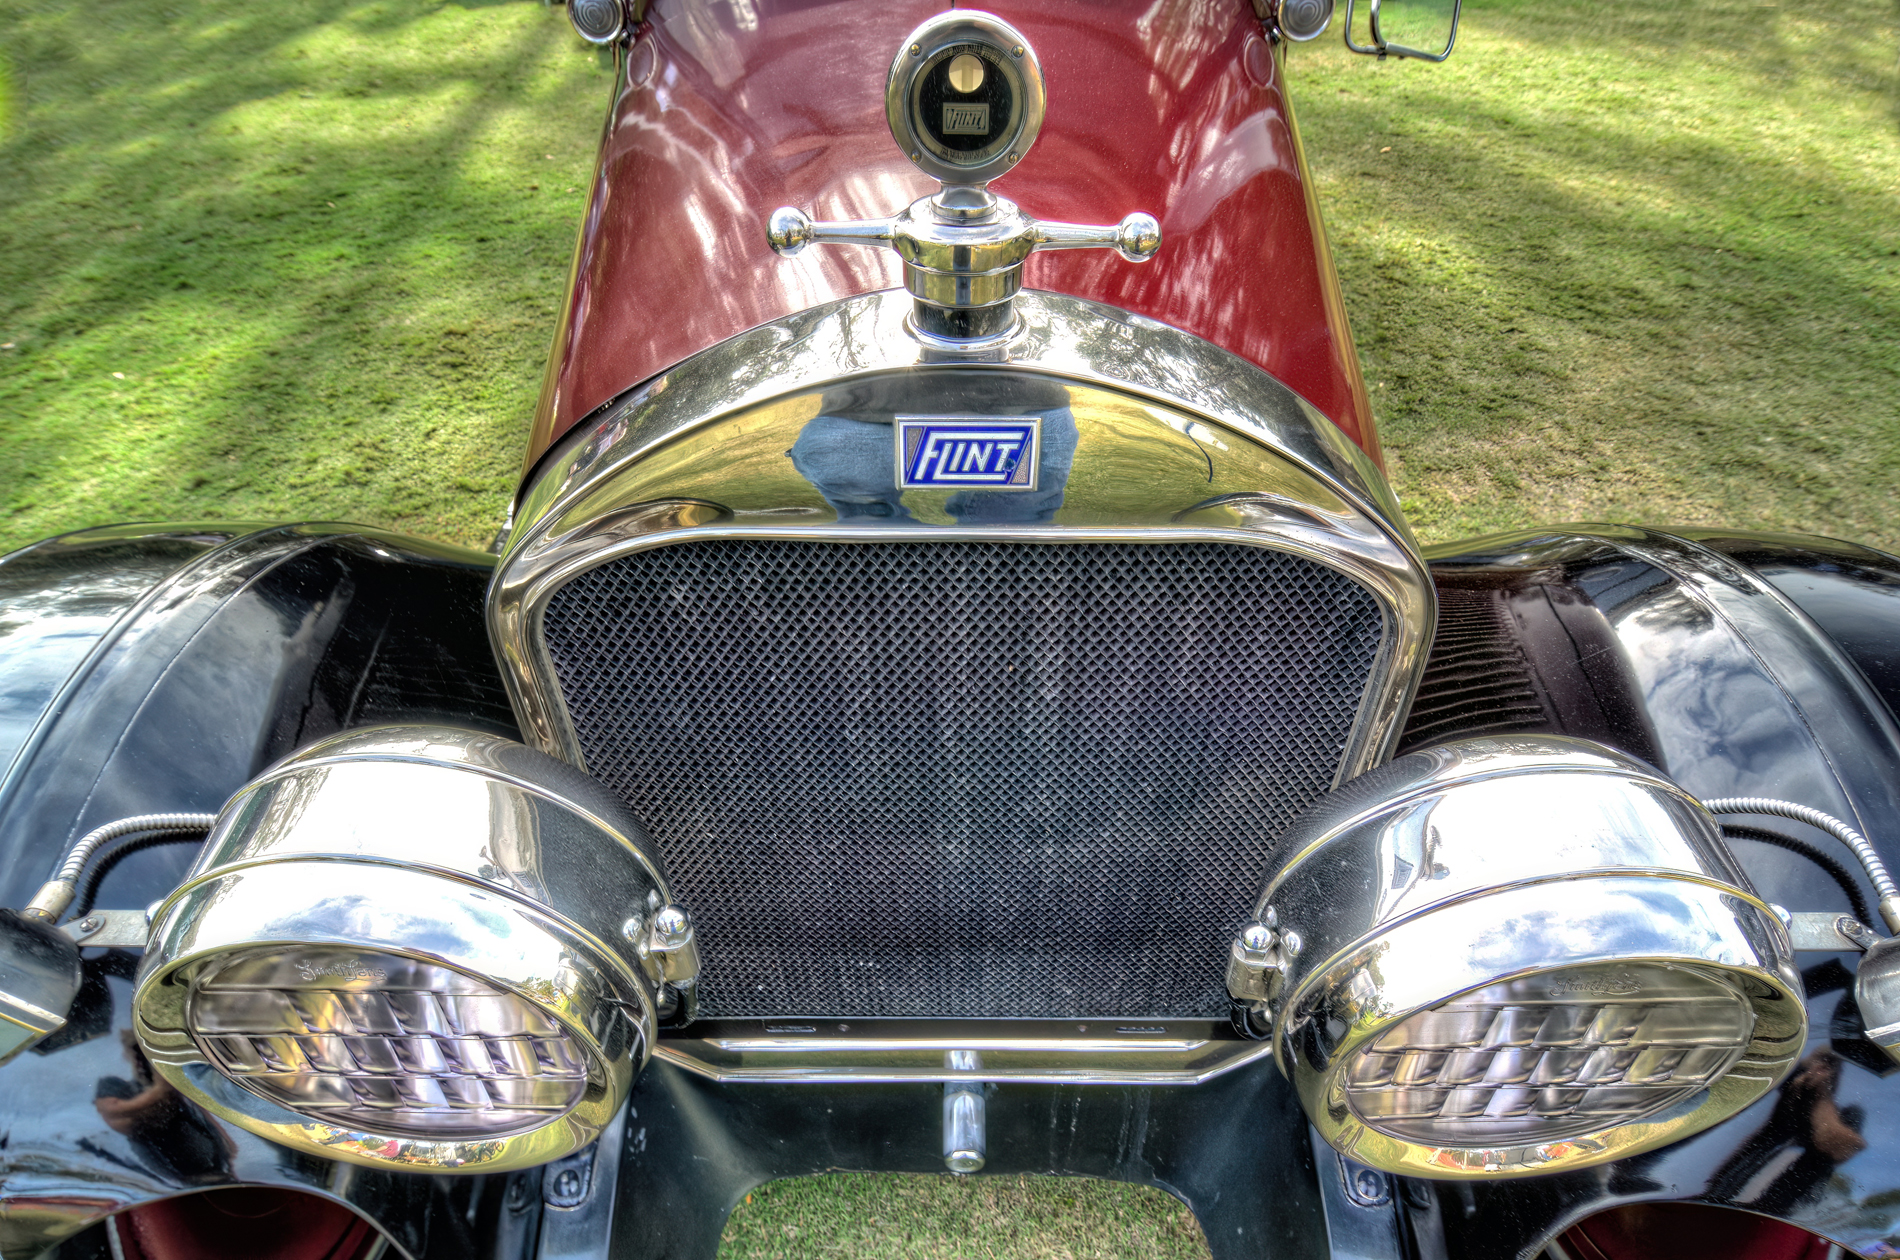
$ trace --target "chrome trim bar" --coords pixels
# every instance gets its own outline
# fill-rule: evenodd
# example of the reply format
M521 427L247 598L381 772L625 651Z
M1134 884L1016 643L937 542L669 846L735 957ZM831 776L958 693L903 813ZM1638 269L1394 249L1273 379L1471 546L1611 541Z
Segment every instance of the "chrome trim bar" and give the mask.
M1081 1025L1057 1021L809 1021L803 1026L775 1021L714 1021L703 1036L662 1035L655 1044L655 1058L724 1083L935 1083L968 1080L971 1073L948 1066L952 1053L979 1053L983 1081L1047 1084L1193 1085L1271 1056L1270 1042L1243 1039L1212 1021L1169 1021L1151 1026L1128 1020L1089 1021Z

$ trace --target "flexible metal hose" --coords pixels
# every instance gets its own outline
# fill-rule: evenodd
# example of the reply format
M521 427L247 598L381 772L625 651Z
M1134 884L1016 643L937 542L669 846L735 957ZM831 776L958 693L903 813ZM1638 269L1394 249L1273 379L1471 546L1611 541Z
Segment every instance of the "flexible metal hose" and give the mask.
M86 864L102 844L121 836L144 832L174 832L209 831L216 821L216 814L169 813L133 816L104 825L86 834L68 853L53 877L40 891L24 912L54 923L73 900L78 879Z
M69 852L54 877L55 882L75 883L87 862L100 845L119 836L142 832L164 832L209 831L216 821L216 814L195 814L175 813L142 815L122 819L97 828L83 837Z
M1815 808L1775 798L1742 797L1705 800L1702 804L1713 814L1752 814L1777 816L1802 822L1831 834L1852 849L1866 871L1878 894L1882 916L1891 932L1900 936L1900 889L1870 842L1858 831L1843 821Z

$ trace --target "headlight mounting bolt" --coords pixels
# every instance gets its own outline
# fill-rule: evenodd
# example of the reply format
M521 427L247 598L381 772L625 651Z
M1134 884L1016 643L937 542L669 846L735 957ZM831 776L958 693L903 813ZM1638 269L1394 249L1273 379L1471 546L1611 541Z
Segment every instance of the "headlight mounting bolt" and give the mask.
M959 1175L978 1172L986 1163L986 1110L984 1084L981 1080L953 1079L945 1082L943 1105L943 1154L948 1170ZM982 1068L979 1053L969 1050L954 1050L946 1052L946 1067L956 1073L976 1073Z
M1265 1036L1271 1029L1273 1021L1271 1005L1283 986L1288 962L1300 952L1302 941L1297 931L1277 931L1277 916L1272 906L1268 907L1261 920L1244 927L1232 943L1226 978L1227 987L1234 1004L1234 1018L1237 1027L1249 1036Z

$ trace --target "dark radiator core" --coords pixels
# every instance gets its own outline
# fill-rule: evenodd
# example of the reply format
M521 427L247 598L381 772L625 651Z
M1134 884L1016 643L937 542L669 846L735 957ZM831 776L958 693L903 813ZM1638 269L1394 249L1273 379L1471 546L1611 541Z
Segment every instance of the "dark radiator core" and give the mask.
M545 636L590 772L624 796L665 854L677 896L694 914L703 963L699 1010L707 1017L1224 1017L1226 948L1257 897L1272 839L1293 815L1332 783L1384 632L1377 603L1361 585L1327 567L1267 548L1224 543L826 542L758 539L690 541L630 554L575 577L554 595L545 612Z

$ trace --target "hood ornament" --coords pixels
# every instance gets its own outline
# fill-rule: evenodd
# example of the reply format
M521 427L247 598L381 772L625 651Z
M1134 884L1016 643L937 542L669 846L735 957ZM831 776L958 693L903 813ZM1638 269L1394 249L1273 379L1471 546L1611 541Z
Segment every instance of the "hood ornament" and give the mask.
M930 19L910 34L893 61L886 89L886 111L893 138L914 164L944 186L889 219L816 223L796 207L781 207L768 218L768 241L775 252L790 258L812 243L890 247L904 260L905 286L915 300L912 328L922 336L967 342L1001 338L1013 329L1012 300L1021 287L1021 264L1038 249L1113 248L1130 262L1144 262L1156 254L1161 240L1159 223L1150 213L1134 212L1113 226L1038 221L986 187L1023 158L1042 126L1047 94L1036 54L1017 31L993 15L958 9Z

